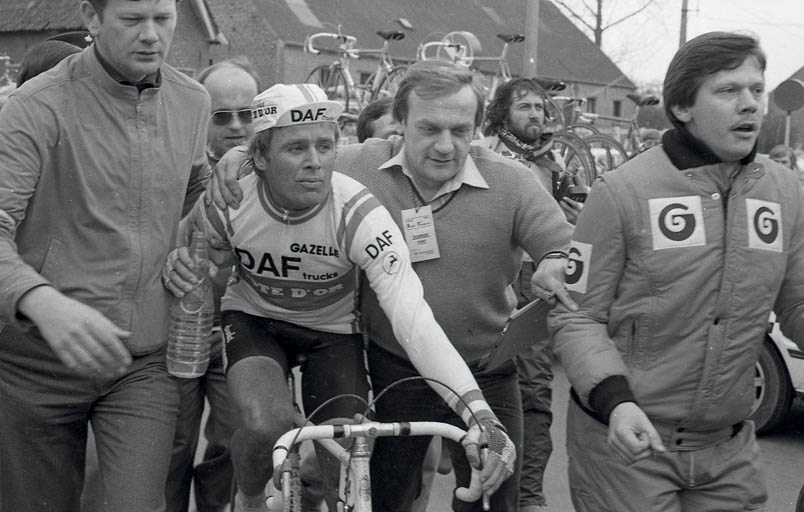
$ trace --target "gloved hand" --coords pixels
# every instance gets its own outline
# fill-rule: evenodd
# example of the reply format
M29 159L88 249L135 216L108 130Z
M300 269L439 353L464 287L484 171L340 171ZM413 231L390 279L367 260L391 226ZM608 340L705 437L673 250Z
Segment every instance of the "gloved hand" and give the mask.
M495 492L505 480L513 474L516 455L516 449L503 427L495 418L483 418L480 423L472 426L462 441L463 446L470 464L473 468L480 470L480 489L489 496ZM470 489L456 489L456 496L463 501L476 501L480 496Z

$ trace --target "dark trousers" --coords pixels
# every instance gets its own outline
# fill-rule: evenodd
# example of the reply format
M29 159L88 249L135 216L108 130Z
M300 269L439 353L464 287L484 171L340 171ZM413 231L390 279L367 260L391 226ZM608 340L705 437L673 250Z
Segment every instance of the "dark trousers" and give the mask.
M371 461L373 507L386 512L409 512L419 492L423 462L431 437L382 437L377 439ZM430 387L425 381L413 381L391 388L376 403L377 421L440 421L466 428L462 421ZM519 455L522 447L522 407L515 365L512 361L488 373L475 375L483 394L515 444ZM420 375L410 363L370 342L368 350L369 371L376 397L398 379ZM521 460L518 456L514 473L491 498L491 509L497 512L518 510L518 491ZM457 486L469 486L470 468L461 446L449 442ZM460 511L481 511L481 502L463 503L453 498L453 509Z
M552 364L552 345L550 339L536 341L530 349L515 359L518 372L523 411L523 426L524 436L522 456L522 472L520 480L520 506L543 505L546 501L543 491L543 479L545 470L552 451L550 428L552 423L551 400L551 385L553 377ZM532 293L530 281L536 266L533 261L524 261L513 290L517 293L518 307L522 307L536 298Z
M64 366L41 337L6 326L0 334L0 510L28 512L74 512L79 510L84 479L88 424L92 424L98 452L100 511L135 512L164 510L164 488L174 431L178 399L175 385L166 371L164 350L137 357L122 376L83 377Z

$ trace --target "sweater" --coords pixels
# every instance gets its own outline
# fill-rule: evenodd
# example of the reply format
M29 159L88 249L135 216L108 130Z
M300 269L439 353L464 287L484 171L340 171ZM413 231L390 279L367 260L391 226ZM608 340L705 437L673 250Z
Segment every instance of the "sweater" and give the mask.
M548 252L566 249L573 231L560 208L530 170L483 147L472 146L469 155L488 184L488 189L464 185L432 213L441 258L414 263L414 269L422 281L425 298L432 308L437 320L465 361L472 363L486 355L494 344L500 331L516 305L515 295L511 286L521 265L523 249L537 261ZM353 177L365 185L390 212L396 223L402 228L401 211L421 205L412 185L399 166L378 170L380 166L401 150L402 138L393 137L388 140L372 139L362 144L341 148L336 163L337 170ZM394 336L389 323L370 288L364 285L361 291L361 309L365 329L370 339L383 348L403 358L404 352Z

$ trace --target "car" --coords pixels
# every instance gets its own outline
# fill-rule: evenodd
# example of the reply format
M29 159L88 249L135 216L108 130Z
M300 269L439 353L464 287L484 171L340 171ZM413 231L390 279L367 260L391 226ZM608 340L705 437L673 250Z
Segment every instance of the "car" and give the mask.
M780 425L787 415L795 398L804 397L804 352L792 341L782 334L779 325L772 314L768 328L762 344L755 370L755 399L749 419L754 421L757 434L763 434L771 432Z

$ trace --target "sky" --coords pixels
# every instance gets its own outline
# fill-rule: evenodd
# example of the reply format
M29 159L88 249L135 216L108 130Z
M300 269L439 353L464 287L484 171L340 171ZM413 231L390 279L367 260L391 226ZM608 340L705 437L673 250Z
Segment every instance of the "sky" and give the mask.
M760 43L769 58L765 76L767 88L771 90L784 80L804 66L804 0L688 0L687 40L706 32L716 30L750 32L759 37ZM649 7L637 15L603 33L603 50L631 80L640 85L661 82L671 59L678 47L682 0L655 0ZM604 0L604 19L615 20L644 3L644 0ZM580 1L564 0L571 5L580 5ZM593 5L595 0L586 0L587 4Z

